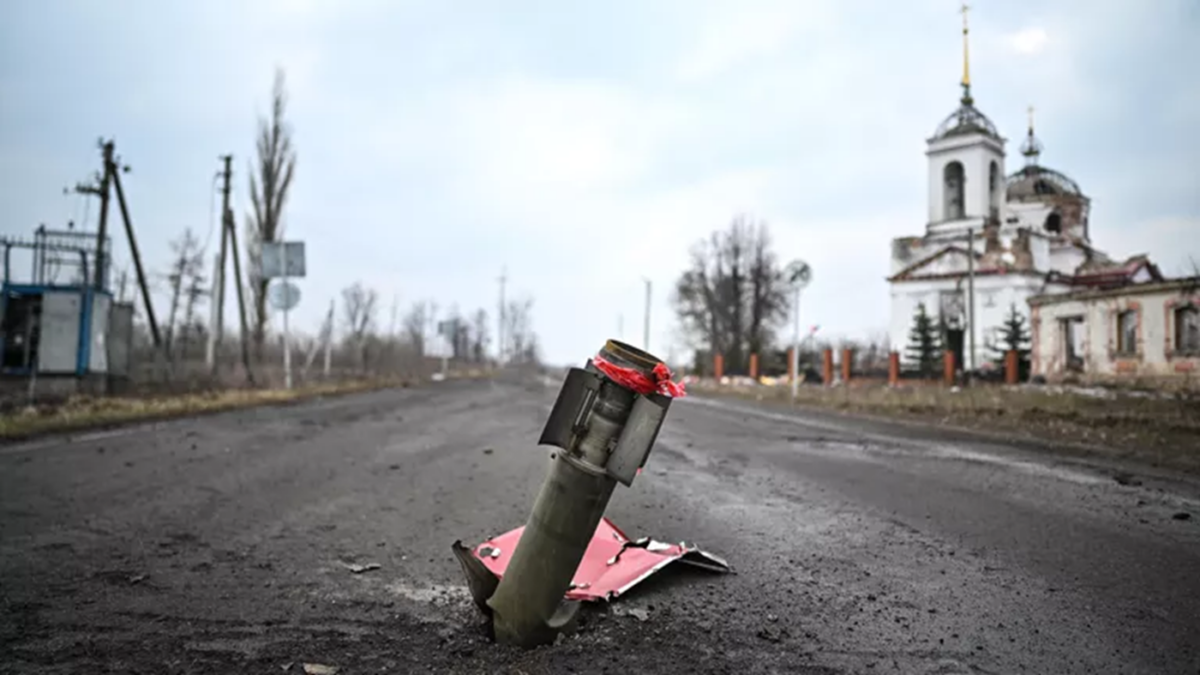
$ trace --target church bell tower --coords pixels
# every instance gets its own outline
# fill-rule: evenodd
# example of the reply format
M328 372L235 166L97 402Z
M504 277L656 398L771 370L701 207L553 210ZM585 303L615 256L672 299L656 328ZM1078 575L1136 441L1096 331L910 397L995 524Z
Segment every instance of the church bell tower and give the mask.
M929 213L926 234L931 237L961 237L969 227L978 231L990 220L1000 221L1005 197L1005 139L1001 137L993 123L975 106L971 91L969 64L969 48L968 5L962 5L963 23L963 47L962 94L959 107L939 125L934 134L927 141L927 154L929 167Z

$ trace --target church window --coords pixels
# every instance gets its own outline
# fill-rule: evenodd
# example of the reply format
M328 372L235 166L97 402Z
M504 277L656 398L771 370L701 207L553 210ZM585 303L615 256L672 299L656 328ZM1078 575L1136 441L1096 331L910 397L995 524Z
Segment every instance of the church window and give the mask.
M997 162L991 161L989 169L989 212L992 217L998 218L999 214L999 193L1000 172Z
M965 214L964 199L964 168L961 162L954 161L947 164L944 169L944 184L945 214L947 220L963 219Z
M1187 354L1191 355L1200 354L1200 307L1191 304L1174 309L1175 343L1175 352L1179 354Z
M1136 310L1126 310L1121 312L1117 316L1117 353L1125 355L1130 355L1136 353L1137 339L1137 314Z
M1052 213L1046 218L1045 227L1046 231L1053 234L1062 234L1062 223L1060 214L1056 213Z

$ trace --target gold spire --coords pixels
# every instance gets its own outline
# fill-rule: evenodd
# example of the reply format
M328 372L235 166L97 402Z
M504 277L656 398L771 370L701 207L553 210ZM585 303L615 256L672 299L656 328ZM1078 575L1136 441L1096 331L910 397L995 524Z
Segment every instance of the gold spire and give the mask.
M963 90L963 95L962 102L967 105L971 105L972 99L970 93L969 52L969 43L968 39L969 33L968 19L969 5L964 1L961 7L961 12L963 16L963 71L961 83Z

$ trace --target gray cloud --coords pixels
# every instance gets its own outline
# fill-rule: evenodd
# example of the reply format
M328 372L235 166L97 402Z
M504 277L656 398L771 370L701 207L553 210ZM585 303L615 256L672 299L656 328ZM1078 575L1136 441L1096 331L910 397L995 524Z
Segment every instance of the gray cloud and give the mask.
M627 338L640 335L642 276L654 278L656 350L673 337L666 294L692 242L743 210L770 221L784 255L808 258L817 275L805 298L804 319L833 334L856 335L885 327L888 239L922 232L925 204L923 140L956 104L960 52L954 3L717 2L505 3L278 2L155 3L148 0L107 5L85 2L23 3L0 29L0 198L5 205L4 233L19 233L82 211L60 191L94 167L94 137L112 133L134 168L128 187L148 257L162 261L167 241L187 226L203 233L209 226L209 186L219 152L236 152L242 194L257 112L264 109L274 64L287 67L300 161L287 231L308 241L312 258L297 324L314 326L338 289L358 279L379 289L384 297L494 308L501 265L509 266L512 290L536 297L535 319L551 359L577 362L613 331L622 312ZM1148 251L1173 272L1200 255L1198 181L1200 86L1182 64L1198 61L1196 9L1183 0L1149 6L1107 0L1087 3L982 2L972 15L975 98L1010 139L1009 169L1015 169L1027 104L1036 104L1046 163L1072 175L1094 199L1093 235L1116 256Z

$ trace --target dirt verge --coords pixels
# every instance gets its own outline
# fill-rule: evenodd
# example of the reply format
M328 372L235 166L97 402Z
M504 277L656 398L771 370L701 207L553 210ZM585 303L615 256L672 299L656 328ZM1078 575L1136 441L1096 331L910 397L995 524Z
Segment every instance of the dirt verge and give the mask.
M1200 401L1190 397L1104 390L1025 386L1012 387L993 385L964 388L865 385L846 387L800 387L796 404L805 407L837 410L847 414L871 416L989 433L1015 439L1047 442L1067 452L1102 455L1200 475ZM697 383L688 386L695 391L781 404L790 402L790 389L783 387Z
M423 381L415 378L374 378L368 379L315 384L289 390L277 389L243 389L212 391L182 395L127 397L73 397L60 404L25 408L0 417L0 443L18 441L63 432L112 428L128 424L165 420L265 405L283 405L297 403L319 397L343 395L397 387L410 387Z

